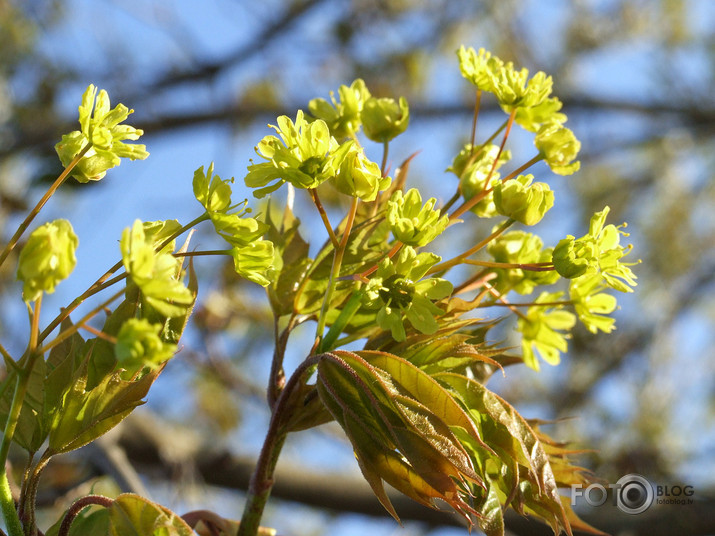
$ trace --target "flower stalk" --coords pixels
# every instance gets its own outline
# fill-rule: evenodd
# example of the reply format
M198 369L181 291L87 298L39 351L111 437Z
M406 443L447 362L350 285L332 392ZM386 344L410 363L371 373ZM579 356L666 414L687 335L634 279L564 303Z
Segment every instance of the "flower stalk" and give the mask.
M63 183L70 174L74 168L86 154L93 145L87 144L71 161L34 207L28 214L25 219L20 225L13 236L0 254L0 265L2 265L21 237L38 214L50 198Z

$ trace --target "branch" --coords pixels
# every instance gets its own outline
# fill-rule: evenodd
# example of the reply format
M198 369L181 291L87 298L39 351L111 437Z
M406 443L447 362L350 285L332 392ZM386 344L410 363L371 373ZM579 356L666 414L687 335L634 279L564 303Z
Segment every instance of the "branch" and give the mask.
M625 100L603 100L580 96L562 98L564 108L573 120L581 114L612 112L628 112L644 116L670 117L680 126L705 136L710 135L715 131L715 109L654 103L647 104ZM137 121L137 127L152 135L208 124L242 124L260 120L271 121L281 115L292 115L296 109L304 108L305 103L295 103L272 107L252 107L248 108L243 105L226 105L211 111L169 114ZM50 124L40 131L31 133L17 133L14 143L0 148L0 157L30 149L44 149L55 143L62 133L76 129L73 122ZM459 103L441 105L419 104L411 105L411 113L426 120L438 120L450 116L470 116L473 112L471 105ZM497 105L483 105L480 114L489 113L502 113ZM652 136L634 141L642 142L656 137L654 132ZM621 142L620 147L625 143L634 144L633 140Z
M262 51L269 44L275 41L276 36L280 34L301 20L302 16L326 0L305 0L292 3L278 19L264 27L260 33L254 39L218 60L203 63L191 69L176 73L170 73L156 80L149 86L148 91L144 91L144 96L150 95L157 90L189 82L201 82L206 80L210 81L221 72L236 65L246 61ZM142 98L138 94L135 98ZM135 101L127 99L131 102Z

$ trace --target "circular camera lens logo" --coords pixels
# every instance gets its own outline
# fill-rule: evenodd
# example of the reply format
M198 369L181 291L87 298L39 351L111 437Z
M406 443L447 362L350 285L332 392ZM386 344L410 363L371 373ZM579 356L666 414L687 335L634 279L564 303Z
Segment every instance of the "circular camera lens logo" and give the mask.
M652 487L648 481L642 476L635 474L628 474L619 479L616 486L616 499L617 507L625 513L634 515L639 514L647 510L653 502L654 498L654 492Z

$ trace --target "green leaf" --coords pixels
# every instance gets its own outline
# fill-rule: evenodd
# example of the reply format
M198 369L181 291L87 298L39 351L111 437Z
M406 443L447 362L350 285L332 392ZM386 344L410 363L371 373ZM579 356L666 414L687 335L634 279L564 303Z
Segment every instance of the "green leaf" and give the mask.
M562 495L561 500L566 516L569 521L571 528L579 532L583 532L600 536L610 536L609 534L601 531L580 519L570 506L570 498L564 497Z
M500 397L487 389L479 383L463 376L451 373L441 373L434 376L436 380L453 390L473 416L483 422L492 422L494 432L488 435L490 427L483 425L484 439L488 444L498 445L502 451L525 467L529 479L521 479L520 489L529 491L528 498L524 504L553 526L561 525L570 533L568 522L560 501L556 480L547 454L537 435L527 422L516 410ZM511 461L507 458L503 461L508 465Z
M278 317L292 313L296 296L301 282L306 276L312 261L309 257L309 245L300 234L300 220L294 216L290 208L286 207L282 215L280 223L276 223L270 218L266 218L269 226L266 237L273 242L276 254L276 276L268 289L268 296L274 315Z
M418 342L417 337L410 337L404 342L392 348L391 352L400 356L430 375L440 372L459 372L468 369L472 370L476 365L481 364L492 366L494 370L502 368L501 364L489 356L489 351L481 349L479 345L467 343L471 335L454 333L450 335L434 336Z
M119 495L108 509L109 515L109 536L194 536L193 530L176 514L164 507L137 495L127 493Z
M318 392L326 406L344 429L354 448L361 470L384 506L392 515L397 516L383 490L382 479L418 502L435 508L434 498L443 499L468 520L474 511L466 501L469 482L483 487L482 479L474 470L468 454L451 431L463 425L477 444L480 440L474 424L460 406L442 387L412 365L394 356L373 352L356 353L338 351L325 355L318 365ZM397 371L396 377L379 367L374 366L361 356L382 364L382 360L389 360L386 368Z
M488 490L487 495L485 499L477 510L481 516L479 520L480 527L486 536L504 536L505 527L504 522L502 506L497 489L499 488L495 483L490 480L487 484Z
M170 343L177 344L182 336L184 331L193 312L198 294L198 278L193 263L193 258L189 258L188 265L188 282L187 287L193 297L192 303L188 304L185 314L165 319L165 327L161 334L164 341Z
M426 406L440 419L451 426L460 426L480 442L480 433L474 422L455 399L434 379L409 362L402 358L391 354L380 352L364 351L356 353L365 359L368 363L385 371L393 381L403 388L416 400ZM482 443L483 448L490 449Z
M288 425L288 430L292 432L310 429L326 423L332 421L334 418L319 395L317 385L303 385L295 395L296 403L291 405L296 408L295 413L290 418Z
M35 360L28 382L26 394L23 400L18 422L13 437L13 441L29 452L34 454L40 448L46 437L46 429L42 418L44 407L44 383L46 371L46 365L41 356ZM10 409L17 381L17 375L14 371L10 371L3 381L3 395L0 399L0 425L4 429Z
M64 395L61 407L53 419L49 435L49 449L54 454L75 450L101 436L119 423L137 406L143 404L143 398L161 371L161 366L133 382L122 380L119 371L106 376L94 388L87 390L87 377L78 378L71 389Z

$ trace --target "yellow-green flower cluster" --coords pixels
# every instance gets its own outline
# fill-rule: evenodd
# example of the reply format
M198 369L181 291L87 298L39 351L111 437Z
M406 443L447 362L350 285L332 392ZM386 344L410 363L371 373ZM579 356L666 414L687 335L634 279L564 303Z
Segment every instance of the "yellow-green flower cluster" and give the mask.
M581 145L571 130L565 127L559 121L551 121L542 125L539 129L534 139L534 143L543 159L553 172L560 175L568 175L572 174L580 169L580 162L576 160Z
M388 203L386 217L392 232L396 239L409 246L423 246L432 241L445 230L449 222L449 215L440 215L440 210L434 209L436 198L431 198L423 205L419 190L412 188L404 196L402 190L395 191Z
M567 351L567 333L575 324L576 319L574 315L558 306L535 305L529 308L526 314L519 317L517 329L522 335L522 347L523 359L526 365L535 370L539 370L539 362L536 353L540 355L543 360L552 365L557 365L560 361L560 354ZM534 302L546 304L558 301L563 296L561 292L553 293L543 292Z
M236 205L231 204L232 189L230 185L233 180L223 180L217 175L213 175L213 162L205 173L203 166L195 171L193 181L194 196L206 210L217 234L232 246L231 254L236 272L243 277L262 286L267 286L271 281L273 273L274 253L273 243L262 238L268 229L268 225L254 218L244 216L251 210L246 208L238 208L245 205L245 201Z
M315 188L328 179L334 177L341 162L340 157L336 158L334 153L338 147L336 140L331 136L329 128L323 120L316 120L310 123L305 118L303 112L299 110L295 122L286 116L280 116L277 120L278 126L271 125L281 137L270 135L263 138L256 148L257 154L268 162L249 165L245 181L246 186L259 189L254 191L254 196L260 198L276 190L287 181L297 188L306 189Z
M324 99L318 98L311 100L307 106L313 117L325 121L333 137L339 140L344 138L353 137L357 134L362 123L360 117L365 101L371 97L370 93L362 79L357 79L349 87L342 84L338 90L340 101L336 100L332 91L330 95L332 105Z
M530 78L528 70L524 68L517 70L510 61L506 63L482 49L477 52L471 48L461 47L458 52L461 73L480 90L494 94L505 113L514 113L514 120L526 130L537 133L535 143L543 159L556 174L570 175L579 169L579 163L575 160L581 145L570 130L562 125L568 120L566 115L560 112L562 104L558 98L551 96L553 81L551 77L540 71Z
M136 220L131 228L125 229L120 240L120 247L124 268L131 279L139 288L146 302L163 316L170 318L183 315L193 303L194 295L179 279L181 268L181 260L174 257L167 248L157 251L153 236L147 236L143 224L140 220Z
M365 101L361 116L363 127L365 134L370 140L383 143L388 142L405 131L409 123L409 109L407 101L404 97L400 97L398 102L391 98L379 98L371 97Z
M374 201L378 193L389 186L391 179L383 176L378 165L367 158L362 148L353 140L338 144L324 120L318 118L310 124L299 110L295 123L285 116L278 117L278 127L273 127L280 135L280 139L274 136L265 136L256 149L258 154L269 162L249 165L245 181L247 187L256 188L253 195L260 198L280 187L285 181L300 189L312 189L329 180L341 193L366 201ZM337 117L330 116L333 121L342 121L340 113L348 113L348 109L343 107L336 111ZM352 128L359 128L360 122L353 117L349 122ZM348 87L342 93L357 98ZM357 105L354 101L349 109L354 109Z
M628 236L624 231L612 224L604 225L610 208L606 206L603 211L596 213L591 219L589 233L578 239L570 235L558 243L553 252L553 260L556 270L564 277L571 279L583 276L591 276L598 275L607 286L622 292L633 292L631 287L636 286L636 276L629 267L632 263L624 263L620 260L631 252L632 246L625 247L619 244L621 235Z
M80 182L85 183L91 180L101 180L105 175L107 170L120 164L121 158L144 159L148 157L145 145L124 143L124 140L137 140L143 134L142 130L121 123L133 112L121 103L111 110L107 91L101 90L97 96L97 88L91 84L85 92L79 110L79 121L81 130L72 132L63 136L60 142L56 144L55 149L62 163L65 167L89 144L89 149L70 173Z
M379 98L373 97L362 79L357 79L349 87L342 84L338 90L340 101L336 100L332 91L331 96L332 104L321 98L311 100L307 108L315 119L325 122L330 132L335 139L355 138L362 125L368 139L382 143L386 143L406 130L409 123L409 107L406 99Z
M572 280L569 286L569 293L570 299L580 320L590 332L595 333L599 330L608 333L615 329L615 319L606 315L613 313L617 307L617 301L615 297L602 291L606 288L598 274L594 276L587 275Z
M63 219L59 219L40 226L32 232L25 245L20 252L17 274L17 279L23 282L23 297L26 302L34 301L40 297L43 292L53 293L56 285L70 275L76 264L75 251L78 245L78 240L69 221Z
M457 53L462 74L480 90L494 94L497 98L500 105L505 112L510 113L515 110L536 110L536 113L522 113L520 117L516 118L520 125L523 119L527 130L533 130L536 117L546 120L556 118L554 114L560 109L560 102L550 97L552 91L553 81L551 77L540 71L530 78L528 70L524 68L517 70L511 61L506 63L497 57L481 48L477 53L473 48L466 48L462 45Z
M406 334L403 322L403 314L415 329L423 333L430 334L437 331L438 325L435 317L441 316L445 312L433 303L450 295L453 287L449 281L438 278L430 278L422 279L430 268L441 260L439 256L426 252L417 254L411 246L404 246L396 261L387 258L381 262L375 275L370 279L365 292L364 305L369 309L378 309L376 319L379 326L386 330L390 330L393 338L398 341L406 340Z
M153 324L145 319L137 319L133 318L124 322L117 336L117 341L114 351L118 366L130 372L135 372L146 366L154 368L171 358L176 353L177 345L163 341L160 336L162 329L161 324Z

